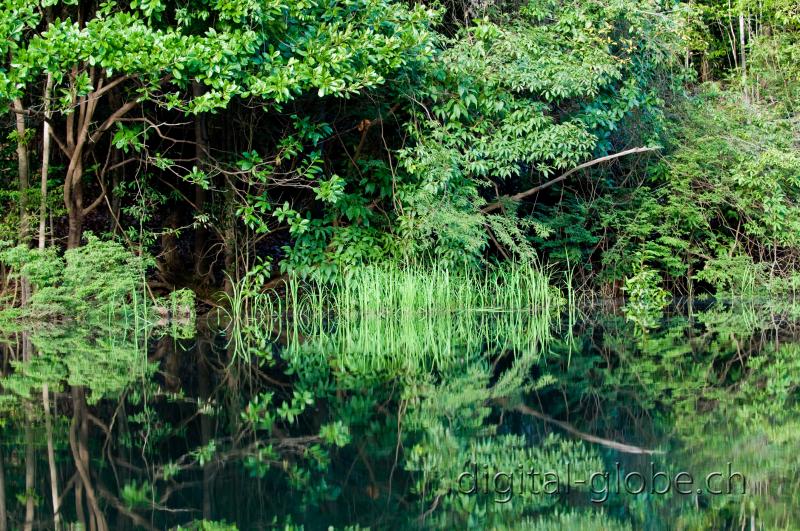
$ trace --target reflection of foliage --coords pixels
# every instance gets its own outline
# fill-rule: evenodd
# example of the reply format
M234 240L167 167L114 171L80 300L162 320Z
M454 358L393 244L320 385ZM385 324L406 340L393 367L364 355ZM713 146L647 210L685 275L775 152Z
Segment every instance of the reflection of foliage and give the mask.
M44 383L58 390L65 381L70 385L87 387L91 394L91 401L96 402L106 397L115 397L132 382L146 380L156 368L147 360L145 347L133 337L122 334L114 336L109 330L93 328L43 328L30 333L30 339L37 354L28 361L13 361L15 371L2 379L3 388L21 397L29 397L34 390L39 390ZM2 394L2 401L14 403L16 399L10 394Z
M135 481L133 481L124 485L121 492L121 500L127 505L129 509L140 507L145 507L150 506L153 494L152 486L146 483L139 484Z
M564 440L552 435L537 444L532 444L523 437L512 435L497 435L485 438L463 437L456 441L444 431L430 433L425 445L417 445L412 449L407 466L420 473L421 478L416 487L426 501L438 504L439 510L431 516L431 523L437 527L450 528L455 524L460 528L494 528L510 526L522 518L544 513L560 504L560 497L543 484L543 480L534 486L530 484L522 489L507 493L502 492L509 485L490 484L488 494L480 490L474 494L457 494L457 479L461 473L476 469L479 475L485 470L514 474L515 481L519 482L523 470L552 473L562 480L568 476L567 465L576 477L589 477L593 471L602 469L602 463L593 452L580 443ZM563 483L557 486L559 492L566 487Z
M158 324L162 325L166 324L164 333L176 339L189 339L195 336L196 332L195 328L196 316L196 295L192 290L186 289L180 289L170 292L167 297L157 299L157 305L154 311L159 319Z
M515 352L536 352L547 341L551 319L561 300L551 287L547 273L536 263L520 263L491 268L483 272L452 271L442 267L427 268L371 267L360 268L345 277L327 292L320 284L306 296L294 296L292 307L296 315L304 317L301 324L291 323L305 338L304 342L295 341L290 345L289 356L328 356L341 372L362 375L418 374L442 369L460 359L483 352L487 357L511 350ZM329 309L332 320L312 310L305 311L307 307Z
M731 461L733 469L743 474L747 483L746 495L711 498L713 510L706 515L706 525L718 527L728 519L743 521L752 513L767 528L790 528L798 525L797 515L786 510L800 503L795 486L800 478L796 473L800 468L800 404L797 392L797 376L800 372L800 347L796 344L787 344L780 347L766 346L762 352L732 359L711 377L719 378L719 382L709 379L698 397L687 397L687 403L676 405L682 410L676 419L676 430L686 446L686 456L696 469L704 474ZM701 409L709 409L703 414L696 414Z
M516 492L507 503L495 503L493 493L466 495L457 493L457 477L476 466L480 472L486 467L493 472L520 472L519 466L529 469L551 471L566 477L565 463L570 463L574 473L587 476L601 465L599 459L583 445L552 436L535 444L521 436L498 433L498 426L489 420L495 407L508 397L516 397L525 390L536 390L553 382L549 375L532 382L528 375L539 356L533 351L513 359L510 367L493 378L491 364L480 354L462 364L455 364L438 376L421 375L409 382L404 392L406 437L415 442L406 455L406 469L414 473L416 479L414 490L420 497L420 501L437 510L426 518L426 523L439 527L495 528L510 525L524 517L539 514L559 504L558 496Z
M369 312L347 312L331 326L332 332L322 329L284 352L299 380L295 389L314 389L315 395L326 394L334 418L340 418L353 434L353 442L370 445L372 455L391 459L401 447L405 472L411 475L413 498L424 513L430 506L437 509L425 522L439 526L457 523L482 527L507 523L524 515L533 516L559 503L556 497L525 497L509 507L451 494L454 480L463 469L465 456L473 455L480 461L511 469L522 463L551 466L552 470L564 473L564 463L570 460L574 471L585 472L600 465L597 457L582 445L551 437L537 445L519 436L497 434L497 425L489 419L506 399L516 400L523 393L554 383L548 374L532 380L530 375L542 348L548 344L551 325L549 312L509 311L431 311L424 320L411 311L409 301L425 295L415 294L403 304L387 304L376 292L374 300L354 296ZM381 399L362 390L386 388L386 377L397 381L399 389L398 420L369 421ZM276 413L256 414L256 410L265 408L263 400L248 412L256 422L271 427ZM396 436L389 430L395 422L402 429ZM402 518L406 525L417 520L412 514ZM368 495L379 495L380 490L371 486ZM291 408L292 399L285 401L282 407ZM470 515L485 514L476 520ZM495 372L500 361L504 368Z
M179 526L175 529L178 531L238 531L238 527L233 524L229 524L223 521L200 520L184 526Z
M584 511L557 512L552 515L538 519L529 517L505 526L499 526L495 529L524 529L528 531L557 531L561 530L580 531L595 531L601 529L607 531L626 531L632 529L630 525L611 518L602 512Z
M398 528L589 529L661 528L665 521L691 529L740 527L742 518L753 516L766 527L794 527L792 509L797 503L789 482L796 481L799 416L795 376L800 370L800 349L790 342L773 347L775 322L786 331L797 319L796 310L719 304L693 314L692 320L669 314L644 335L622 315L595 312L577 319L570 339L554 338L549 317L526 312L528 330L539 330L536 341L520 341L530 333L503 326L512 315L463 311L459 318L440 319L436 368L388 363L379 371L364 371L355 363L340 363L347 344L369 346L365 331L374 334L375 360L406 348L401 341L380 343L397 321L376 318L368 326L353 319L330 324L325 342L313 337L282 351L270 342L270 330L251 337L255 347L277 353L243 363L219 342L199 361L210 367L208 392L194 393L191 387L164 394L143 349L133 340L100 329L44 330L30 335L36 354L3 379L5 407L31 402L44 382L59 390L64 382L87 386L96 422L109 422L111 453L124 453L126 475L118 484L119 506L138 514L150 513L158 526L185 525L184 514L174 509L186 499L172 494L185 489L198 495L202 477L216 478L214 518L237 522L243 528L292 525L299 520L310 528L359 524ZM565 476L568 461L574 478L613 468L608 462L622 459L624 471L641 470L644 462L559 435L514 412L520 403L539 403L546 414L597 436L669 451L665 457L654 457L658 470L686 469L699 477L732 461L751 486L769 494L765 497L699 496L700 512L695 509L695 498L610 495L601 509L589 503L592 494L573 485L569 496L515 491L508 503L496 503L497 491L458 494L458 475L475 467L515 473L521 466ZM255 505L244 517L238 513L236 493L220 486L232 482L252 491ZM67 426L56 418L57 454L63 458ZM4 444L13 447L26 443L21 433L5 428ZM187 529L235 529L227 523L196 521ZM93 463L110 457L91 449ZM97 366L107 381L88 374ZM205 436L198 436L198 425L206 425ZM72 355L92 361L79 364ZM48 498L37 491L43 507Z
M668 469L690 470L694 477L703 477L713 471L727 472L727 463L747 478L748 496L703 496L697 501L707 509L697 512L694 500L664 497L647 500L609 500L610 507L620 502L640 516L644 526L661 524L650 522L660 514L684 529L739 528L752 518L766 528L793 528L797 523L791 509L798 504L791 485L799 479L793 471L800 468L796 448L800 446L796 376L800 371L800 353L792 341L778 348L772 345L777 323L788 333L796 334L797 308L719 304L694 314L692 322L681 316L665 319L645 336L638 335L617 316L600 314L586 317L578 326L577 341L584 353L562 366L562 373L553 372L558 382L553 391L540 394L540 400L550 404L554 415L568 410L572 419L579 419L594 431L614 437L638 437L644 444L672 448L662 466ZM568 347L555 339L550 346L558 353ZM549 360L548 370L557 368Z

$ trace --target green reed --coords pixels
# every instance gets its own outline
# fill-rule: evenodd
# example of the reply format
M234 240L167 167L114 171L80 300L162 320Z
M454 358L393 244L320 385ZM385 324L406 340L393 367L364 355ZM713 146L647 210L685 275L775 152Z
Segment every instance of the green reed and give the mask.
M230 298L229 331L238 358L250 360L250 347L266 338L285 337L288 354L323 353L333 363L346 370L377 372L385 370L431 370L469 355L482 352L537 352L548 339L555 311L563 302L560 293L552 287L550 274L538 264L510 263L477 271L453 271L443 267L402 267L395 265L365 266L352 269L336 281L328 283L307 279L290 278L276 288L260 290L246 279L236 285Z

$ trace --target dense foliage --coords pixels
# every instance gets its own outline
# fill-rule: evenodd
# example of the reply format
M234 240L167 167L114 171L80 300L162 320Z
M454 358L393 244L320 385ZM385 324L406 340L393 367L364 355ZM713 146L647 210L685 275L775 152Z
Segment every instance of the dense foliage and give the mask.
M388 0L195 2L187 5L163 0L102 3L6 0L2 3L0 97L8 106L0 174L0 200L4 205L0 234L9 244L76 249L86 243L84 229L157 261L148 276L155 291L189 286L208 300L218 287L231 293L233 284L255 268L266 278L289 272L331 280L353 265L384 261L478 267L486 261L540 257L576 274L575 280L614 293L645 264L673 291L795 289L797 180L798 12L789 0L769 0L756 11L746 3L535 0L525 3L405 4ZM19 269L19 256L3 266Z
M593 529L797 528L798 358L797 306L749 306L755 296L798 294L800 282L800 6L795 0L0 0L0 370L0 528L177 529L295 528L296 519L311 527ZM584 477L614 465L641 471L646 455L660 465L714 471L723 454L732 456L763 496L624 497L607 491L602 508L586 481L567 494L523 492L500 502L501 489L474 497L453 489L465 468L511 470L526 463ZM578 294L624 297L611 311L580 315ZM686 303L689 316L668 315ZM720 295L714 305L696 294Z

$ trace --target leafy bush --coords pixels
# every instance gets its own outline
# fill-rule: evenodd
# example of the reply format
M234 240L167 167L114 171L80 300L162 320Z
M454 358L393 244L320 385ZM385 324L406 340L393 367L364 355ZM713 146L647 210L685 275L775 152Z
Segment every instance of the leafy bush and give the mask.
M417 125L411 130L415 144L399 152L402 166L420 182L419 189L407 194L415 214L429 217L431 230L440 240L473 255L481 252L486 242L469 238L469 246L447 235L454 218L453 209L476 216L476 208L485 206L485 196L494 197L500 189L524 188L572 168L595 155L615 151L613 134L627 141L650 143L661 121L658 78L660 70L670 68L669 39L650 39L651 33L669 34L674 21L670 16L654 17L643 24L642 11L624 3L531 1L511 19L481 20L448 42L439 60L431 66L430 82L418 89L419 99L432 101L431 106L417 110ZM460 222L464 234L471 234L482 219L479 215L474 223ZM437 205L421 212L412 205L418 203ZM625 123L635 120L636 127L627 128Z
M626 297L626 303L624 309L627 317L644 328L650 328L656 325L662 309L667 305L670 297L669 293L661 287L661 275L656 271L641 263L635 274L625 280L624 290Z
M615 240L603 257L604 266L612 268L614 279L630 275L636 267L636 256L646 253L650 262L676 281L684 281L688 275L707 282L717 291L753 292L780 285L775 279L790 278L800 262L800 207L795 199L800 195L800 159L794 142L800 132L796 123L778 116L768 108L754 104L744 107L738 93L723 91L712 85L678 111L675 138L665 159L651 170L648 186L630 195L627 207L614 211L606 209L601 222Z
M0 260L16 272L16 276L28 278L32 287L32 294L24 313L32 317L59 317L83 320L93 317L103 318L110 313L115 313L136 300L137 295L141 298L141 288L146 269L154 264L151 258L138 256L127 250L118 242L101 240L90 233L85 233L87 245L66 251L62 258L53 247L42 251L21 246L6 249L0 252Z

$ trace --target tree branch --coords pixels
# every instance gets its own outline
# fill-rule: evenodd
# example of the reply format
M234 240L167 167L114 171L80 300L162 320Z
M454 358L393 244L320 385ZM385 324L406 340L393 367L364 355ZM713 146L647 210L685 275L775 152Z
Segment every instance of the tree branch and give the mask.
M124 75L115 79L106 85L104 86L100 86L90 95L92 99L96 99L100 97L105 93L111 90L118 85L123 82L132 78L128 75Z
M66 145L58 136L55 132L56 126L55 122L50 118L43 114L41 116L42 120L50 125L50 135L56 142L67 157L71 157L71 152ZM9 110L14 113L33 117L36 113L30 109L16 109L12 106L9 106Z
M89 139L91 143L96 143L103 134L118 120L139 104L134 100L126 103L105 120L101 126L91 135Z
M505 201L519 201L554 185L564 180L571 175L583 169L614 159L633 154L660 150L660 147L637 147L613 154L591 160L573 168L558 177L523 192L510 196L503 196L499 201L490 204L481 209L481 213L488 213L502 207Z
M82 216L84 217L90 213L98 207L101 203L105 197L106 193L105 189L103 189L100 195L88 206L82 210Z

